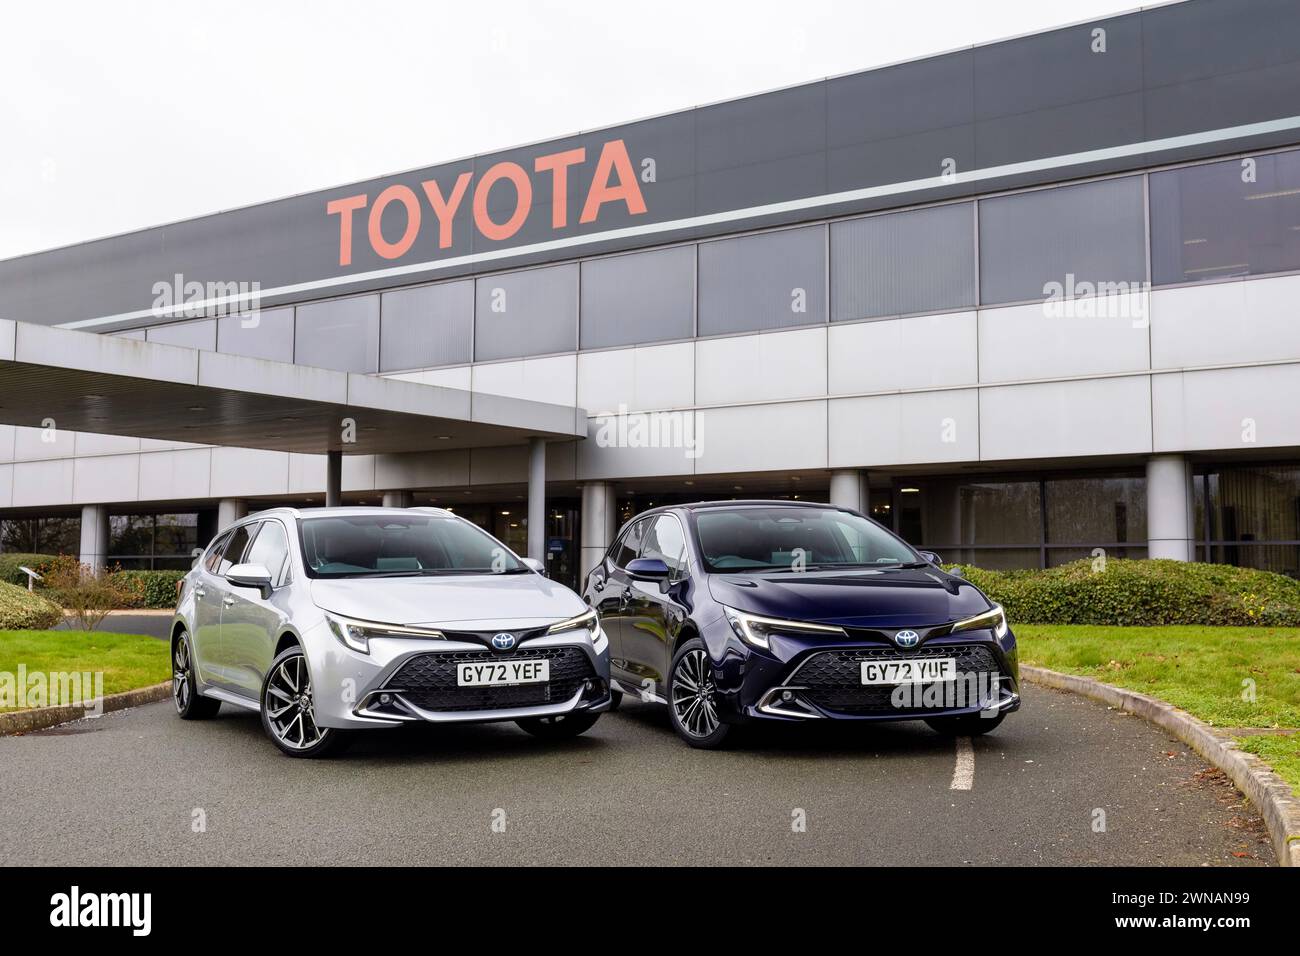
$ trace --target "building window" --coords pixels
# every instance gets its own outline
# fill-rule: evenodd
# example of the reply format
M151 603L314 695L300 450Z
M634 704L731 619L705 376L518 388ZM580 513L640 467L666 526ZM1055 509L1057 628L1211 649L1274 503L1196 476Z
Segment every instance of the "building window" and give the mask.
M1268 570L1300 578L1300 467L1290 466L1213 467L1195 478L1198 558L1216 563Z
M294 361L298 364L347 372L374 373L378 368L379 334L379 298L375 295L332 300L297 307L294 352Z
M255 316L239 315L224 316L217 320L217 350L225 353L289 363L294 360L294 310L289 308L259 310Z
M825 323L827 319L825 290L826 278L826 226L815 226L702 243L699 247L699 335L713 335L756 331Z
M1033 191L983 200L979 204L981 302L986 305L1045 299L1058 287L1067 290L1102 284L1141 283L1146 279L1144 203L1142 177L1129 177Z
M192 564L192 551L199 546L199 515L195 513L165 513L161 514L142 514L112 515L109 519L109 551L107 562L110 566L117 565L123 569L188 570Z
M693 245L648 252L616 256L586 261L582 265L580 327L580 346L585 349L637 344L693 337L694 331L694 276L696 251Z
M834 223L830 235L831 250L832 322L965 308L975 305L975 248L973 203L963 203Z
M1300 270L1300 150L1152 173L1150 179L1152 262L1153 282L1159 285Z
M15 518L0 521L0 551L11 553L22 553L60 555L80 555L80 518L75 516L57 517L39 518Z
M476 280L474 331L474 361L484 361L575 351L577 346L577 299L578 267L575 263L484 277Z
M380 368L382 372L470 363L472 356L474 309L474 280L463 280L385 293L382 297L380 348Z

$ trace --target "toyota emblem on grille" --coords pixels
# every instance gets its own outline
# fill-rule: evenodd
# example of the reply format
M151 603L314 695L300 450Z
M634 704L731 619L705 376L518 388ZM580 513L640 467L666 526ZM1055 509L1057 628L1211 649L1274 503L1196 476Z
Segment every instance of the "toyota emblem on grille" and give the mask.
M897 632L894 639L898 646L908 648L916 646L920 640L919 635L915 630L905 629Z
M494 635L491 639L491 644L496 650L503 651L509 650L515 646L516 640L515 636L509 633L502 632Z

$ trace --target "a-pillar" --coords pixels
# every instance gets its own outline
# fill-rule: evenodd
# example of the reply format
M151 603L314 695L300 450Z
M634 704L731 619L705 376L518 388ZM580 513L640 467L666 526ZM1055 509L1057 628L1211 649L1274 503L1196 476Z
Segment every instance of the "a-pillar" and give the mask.
M580 573L583 578L598 564L612 542L617 529L616 495L612 484L600 481L583 484L582 491L580 526L581 551L580 556Z
M1146 468L1146 491L1148 538L1148 557L1187 561L1194 560L1194 502L1191 464L1181 455L1158 455L1149 459Z

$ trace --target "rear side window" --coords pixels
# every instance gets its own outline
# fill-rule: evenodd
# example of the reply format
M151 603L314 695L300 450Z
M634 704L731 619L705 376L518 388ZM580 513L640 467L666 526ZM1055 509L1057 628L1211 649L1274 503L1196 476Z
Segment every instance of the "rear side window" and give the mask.
M248 546L252 531L257 525L245 525L234 529L214 573L223 577L233 565L241 563L241 558Z
M281 523L275 519L263 522L261 528L248 552L246 563L263 565L270 573L273 586L278 587L284 583L289 553L287 536Z
M619 567L624 567L640 553L641 539L648 522L643 519L637 521L627 530L614 550L613 557L614 564Z
M218 569L222 554L230 536L228 532L220 536L211 547L204 560L204 567L207 572L214 574L218 573Z

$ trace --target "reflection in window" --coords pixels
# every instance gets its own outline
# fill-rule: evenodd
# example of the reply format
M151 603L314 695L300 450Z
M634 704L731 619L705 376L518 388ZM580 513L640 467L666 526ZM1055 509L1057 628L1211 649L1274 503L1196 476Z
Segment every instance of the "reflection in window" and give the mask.
M1264 569L1300 578L1300 496L1300 468L1283 466L1221 467L1196 478L1196 534L1201 547L1209 538L1211 560L1215 562Z
M1158 284L1193 282L1300 269L1300 152L1288 152L1153 173L1150 177L1150 189L1153 283Z

